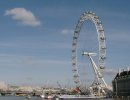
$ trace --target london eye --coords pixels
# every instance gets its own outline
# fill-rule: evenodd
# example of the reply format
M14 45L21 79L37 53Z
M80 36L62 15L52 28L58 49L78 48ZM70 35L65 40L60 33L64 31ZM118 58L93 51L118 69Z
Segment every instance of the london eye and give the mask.
M99 18L96 14L90 11L91 12L86 12L81 15L79 20L74 31L72 46L72 66L73 78L76 85L76 87L78 87L82 89L89 88L85 85L88 83L87 78L88 77L92 78L91 77L89 70L92 69L93 74L94 72L94 78L90 84L89 87L93 87L95 86L99 88L102 84L103 85L107 88L107 85L103 78L103 72L105 68L106 50L106 42L105 44L106 39L103 28L102 23ZM82 30L84 26L87 21L89 25L89 21L90 22L95 26L96 34L91 33L91 36L93 37L89 37L87 30L83 32L81 29L82 27ZM93 36L97 38L93 40L90 40L94 37ZM94 43L94 40L96 44L92 44ZM87 66L91 66L92 67L87 67ZM89 73L89 75L86 74ZM90 53L93 52L95 53Z

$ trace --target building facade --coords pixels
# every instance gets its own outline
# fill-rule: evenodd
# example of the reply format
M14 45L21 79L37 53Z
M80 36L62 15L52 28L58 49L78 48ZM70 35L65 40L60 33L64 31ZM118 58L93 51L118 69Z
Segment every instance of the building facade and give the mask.
M117 74L113 81L112 80L113 90L113 96L116 97L130 97L130 71L122 71L124 72L118 73Z

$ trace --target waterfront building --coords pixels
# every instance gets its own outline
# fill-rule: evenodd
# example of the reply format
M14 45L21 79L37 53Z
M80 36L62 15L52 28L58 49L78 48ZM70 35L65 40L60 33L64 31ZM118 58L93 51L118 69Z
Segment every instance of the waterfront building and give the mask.
M1 81L0 82L0 91L4 91L8 90L8 86L5 82Z
M113 96L116 97L129 97L130 95L130 71L125 71L121 72L117 73L117 74L113 81L112 80L113 90Z

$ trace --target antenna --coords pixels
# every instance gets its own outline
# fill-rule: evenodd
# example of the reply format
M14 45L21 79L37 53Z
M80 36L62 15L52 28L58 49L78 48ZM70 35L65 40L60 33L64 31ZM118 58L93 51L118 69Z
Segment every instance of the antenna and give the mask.
M129 66L127 66L127 71L130 71L129 68Z
M118 70L119 76L121 72L121 71L120 67Z

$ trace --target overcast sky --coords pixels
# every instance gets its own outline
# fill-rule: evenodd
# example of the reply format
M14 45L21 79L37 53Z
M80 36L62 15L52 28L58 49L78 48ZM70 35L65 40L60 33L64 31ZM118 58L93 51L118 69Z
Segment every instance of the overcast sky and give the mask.
M130 5L130 0L1 0L0 3L0 80L5 82L9 84L20 85L38 85L42 86L46 84L53 85L58 81L62 84L73 84L71 60L71 49L73 33L78 20L82 13L86 11L92 11L96 13L100 18L103 24L105 32L107 48L106 71L106 79L108 83L111 83L116 71L118 71L118 68L126 69L127 66L130 66L130 8L129 3ZM91 28L95 30L95 26Z

